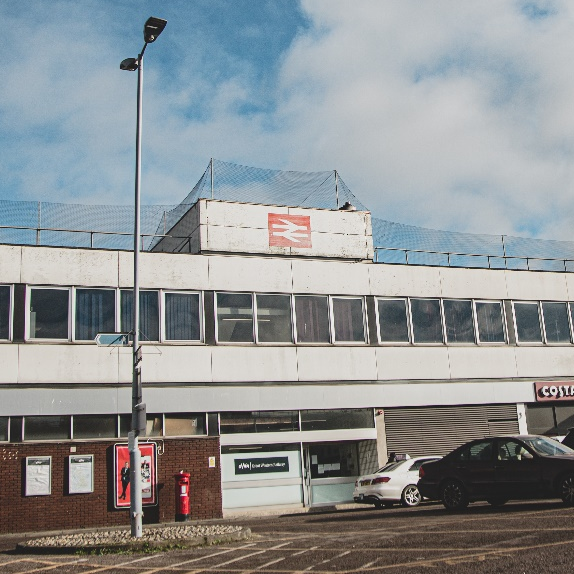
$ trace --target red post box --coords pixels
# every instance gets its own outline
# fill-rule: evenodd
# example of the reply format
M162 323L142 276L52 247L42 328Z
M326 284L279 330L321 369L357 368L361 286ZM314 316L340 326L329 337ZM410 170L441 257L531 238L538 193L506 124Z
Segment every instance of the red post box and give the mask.
M188 521L191 519L190 508L190 473L186 473L182 469L178 474L174 475L176 486L176 497L175 501L176 511L175 521Z

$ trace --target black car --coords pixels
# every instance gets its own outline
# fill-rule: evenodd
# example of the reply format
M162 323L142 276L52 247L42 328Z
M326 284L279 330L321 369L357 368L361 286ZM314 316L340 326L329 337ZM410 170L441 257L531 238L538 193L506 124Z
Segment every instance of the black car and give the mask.
M489 437L471 441L459 447L438 461L428 463L420 468L418 486L420 493L426 498L441 501L448 510L463 509L472 501L485 500L494 505L501 505L511 499L559 498L569 505L574 505L574 450L552 439L535 435Z

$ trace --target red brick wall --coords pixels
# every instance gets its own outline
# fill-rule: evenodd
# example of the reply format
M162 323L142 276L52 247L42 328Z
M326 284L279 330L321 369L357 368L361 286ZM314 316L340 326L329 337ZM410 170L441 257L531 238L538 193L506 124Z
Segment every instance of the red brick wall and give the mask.
M129 524L129 510L118 510L114 509L113 474L113 446L117 441L67 442L35 444L20 443L0 445L0 533L27 532ZM175 520L175 474L181 470L191 473L191 519L221 518L222 512L219 437L203 437L190 439L163 439L157 441L158 505L154 507L144 506L144 523L170 522ZM52 494L48 496L25 496L25 459L29 456L52 456ZM68 494L68 458L70 454L94 454L94 492L89 494ZM208 468L208 457L216 457L216 468ZM71 446L76 447L76 452L70 453Z

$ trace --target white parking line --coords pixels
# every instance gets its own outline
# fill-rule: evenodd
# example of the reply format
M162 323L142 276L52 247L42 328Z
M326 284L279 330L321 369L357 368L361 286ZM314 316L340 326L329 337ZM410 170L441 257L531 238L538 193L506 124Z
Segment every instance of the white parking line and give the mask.
M305 549L296 553L292 554L292 556L295 556L303 554L310 551L315 550L320 547L316 546L314 546L307 549Z
M254 569L256 570L260 570L267 567L282 561L286 559L286 557L284 557L271 561L256 568Z
M351 551L347 551L340 554L329 559L324 560L320 562L305 569L304 571L308 571L318 566L320 566L327 563L332 561L333 560L340 558L351 553Z

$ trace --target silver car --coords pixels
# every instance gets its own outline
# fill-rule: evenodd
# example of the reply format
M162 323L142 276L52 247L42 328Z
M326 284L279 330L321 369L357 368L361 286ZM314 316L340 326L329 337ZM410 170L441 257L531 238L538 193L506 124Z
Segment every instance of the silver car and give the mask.
M423 463L440 460L441 456L423 456L388 463L374 473L359 477L355 483L353 498L356 503L373 504L377 509L400 502L404 507L414 507L421 503L422 498L417 485L419 477L419 469Z

